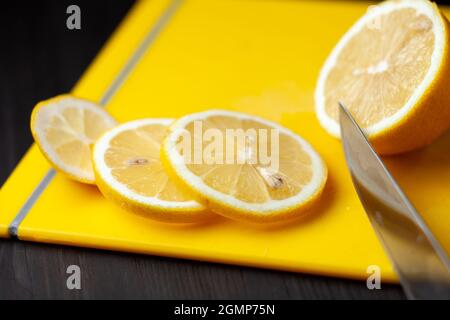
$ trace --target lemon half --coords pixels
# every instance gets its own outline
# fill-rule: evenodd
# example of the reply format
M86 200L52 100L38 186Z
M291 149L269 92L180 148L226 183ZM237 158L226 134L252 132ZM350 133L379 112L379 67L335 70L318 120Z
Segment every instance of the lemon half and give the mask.
M449 27L448 21L435 4L425 0L397 0L370 7L367 13L343 36L326 61L320 73L315 93L316 111L321 124L334 137L340 137L338 118L338 102L343 102L365 131L377 151L382 154L394 154L419 148L431 142L444 132L450 125L450 72Z

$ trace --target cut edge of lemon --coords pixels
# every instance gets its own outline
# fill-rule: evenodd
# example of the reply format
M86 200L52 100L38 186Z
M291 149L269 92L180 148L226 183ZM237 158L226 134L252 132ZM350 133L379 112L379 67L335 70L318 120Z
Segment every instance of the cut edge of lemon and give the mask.
M76 108L85 109L97 114L104 119L106 123L112 127L118 122L106 111L95 103L91 101L68 94L64 94L39 102L33 109L30 122L30 127L32 135L37 145L41 152L54 169L63 174L76 181L88 184L95 184L95 177L93 172L86 172L76 167L65 164L54 151L52 146L45 137L44 124L47 123L49 118L64 109L76 105ZM44 110L47 108L55 108L55 110Z
M168 126L173 123L174 119L161 118L155 119L141 119L128 122L111 129L101 136L94 145L92 149L92 155L94 170L98 186L103 193L117 203L136 213L158 220L166 222L197 222L206 220L215 216L205 206L194 200L177 202L164 200L153 197L141 195L135 192L123 184L119 182L112 176L110 168L106 164L104 160L104 155L109 146L109 142L118 134L125 131L136 129L145 125L154 125L158 124Z
M297 216L298 211L306 211L320 196L326 183L328 172L324 161L308 142L288 129L268 120L259 117L238 112L212 109L204 112L195 113L176 120L170 127L171 132L164 141L162 151L162 159L165 163L168 172L183 186L191 193L195 194L215 212L233 219L240 219L255 222L276 222L288 219L293 215ZM309 184L303 187L299 193L292 197L281 200L272 199L263 203L249 203L218 191L206 185L201 178L188 169L184 163L182 155L176 150L176 143L182 133L185 126L195 120L202 120L211 116L226 116L261 122L264 125L278 129L281 133L291 137L300 144L303 149L311 158L313 175Z
M369 136L373 136L391 129L391 128L400 123L412 113L415 107L433 83L443 64L446 45L446 39L445 22L436 4L426 0L390 0L374 6L351 27L338 42L327 59L320 72L315 92L316 112L319 120L323 127L334 137L340 138L340 127L338 122L329 116L325 110L325 83L328 75L335 66L340 53L350 40L369 22L374 18L380 15L387 14L399 9L411 8L427 16L433 22L433 32L435 36L434 49L432 54L430 67L421 83L416 88L413 94L408 100L405 105L392 115L376 123L364 128L364 130ZM345 101L341 101L345 106Z

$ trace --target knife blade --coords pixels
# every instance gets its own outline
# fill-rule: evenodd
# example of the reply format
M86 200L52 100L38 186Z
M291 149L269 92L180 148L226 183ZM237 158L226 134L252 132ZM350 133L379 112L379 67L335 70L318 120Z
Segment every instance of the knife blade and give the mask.
M410 299L450 299L450 261L445 251L395 180L373 148L364 133L343 103L339 102L339 117L343 146L347 164L351 174L354 186L372 225L395 269L406 295Z

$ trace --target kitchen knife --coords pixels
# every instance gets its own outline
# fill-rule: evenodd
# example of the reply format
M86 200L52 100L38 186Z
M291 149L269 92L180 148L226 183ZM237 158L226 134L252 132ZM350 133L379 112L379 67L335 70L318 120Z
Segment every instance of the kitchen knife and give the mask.
M394 266L406 295L410 299L450 299L450 261L445 251L434 236L420 215L403 192L369 142L364 133L343 103L339 103L339 116L342 142L348 167L352 177L354 186L373 227Z

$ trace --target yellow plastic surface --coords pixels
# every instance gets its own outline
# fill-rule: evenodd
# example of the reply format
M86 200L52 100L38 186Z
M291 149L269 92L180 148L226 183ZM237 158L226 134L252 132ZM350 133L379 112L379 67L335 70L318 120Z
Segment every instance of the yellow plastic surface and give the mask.
M190 112L214 108L223 108L256 114L281 123L307 138L323 157L329 168L329 179L320 209L304 220L282 227L251 226L219 218L211 223L193 226L169 225L151 221L123 210L103 198L96 188L73 182L58 174L39 198L19 228L19 239L159 255L363 279L367 277L366 270L369 265L380 265L383 281L397 281L396 275L375 235L354 190L345 162L340 142L326 134L313 114L313 92L320 67L328 54L340 37L365 10L368 4L330 1L220 1L192 0L184 2L106 107L120 122L145 117L177 117ZM446 249L450 252L450 132L434 144L420 151L386 160L393 173ZM75 88L74 93L83 97L98 100L170 1L145 1L138 4ZM7 236L7 227L48 168L47 163L33 146L0 192L0 235Z

